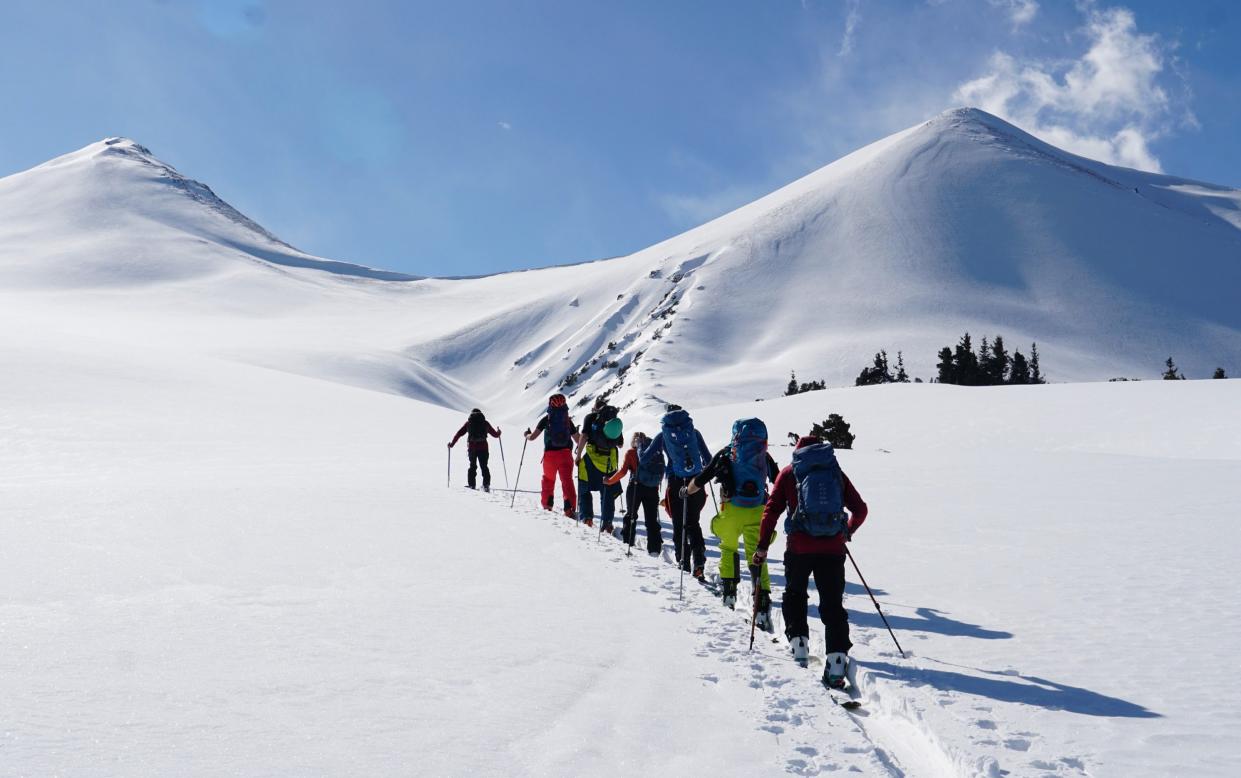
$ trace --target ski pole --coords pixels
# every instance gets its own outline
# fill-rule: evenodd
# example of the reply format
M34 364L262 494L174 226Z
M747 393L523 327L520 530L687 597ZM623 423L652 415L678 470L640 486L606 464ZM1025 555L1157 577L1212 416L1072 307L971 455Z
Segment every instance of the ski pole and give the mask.
M523 437L523 444L522 453L519 461L519 465L513 489L513 492L510 504L510 508L514 507L517 490L516 486L519 485L521 469L524 462L524 456L528 442L528 438Z
M880 606L863 576L857 564L847 546L846 547L846 552L868 594L900 653L902 658L906 658L904 652L896 638L891 627L882 611Z
M683 508L681 524L682 536L682 554L680 566L680 584L679 599L683 599L685 563L687 559L689 543L688 534L688 494L685 486L681 486L682 494Z
M719 506L716 500L714 489L714 481L709 482L710 493L712 498L713 505L717 516L719 515Z
M506 461L502 439L502 438L497 438L501 452L502 461L502 465L504 472L506 483L506 488L510 485L509 480L507 474L507 470Z
M452 448L451 444L448 445L447 458L448 463L447 468L447 481L446 486L450 489L451 483L451 456Z
M749 570L751 578L753 594L753 601L751 621L751 628L749 650L752 652L755 635L757 617L759 605L759 582L762 568L751 566Z

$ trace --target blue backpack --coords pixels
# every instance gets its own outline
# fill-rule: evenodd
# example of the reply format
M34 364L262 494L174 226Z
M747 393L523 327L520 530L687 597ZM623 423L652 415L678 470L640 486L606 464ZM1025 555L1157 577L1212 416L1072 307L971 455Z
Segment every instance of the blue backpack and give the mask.
M666 467L664 455L661 453L651 457L643 464L641 457L644 452L639 452L639 464L636 474L639 483L644 486L657 488L661 485Z
M563 449L572 447L571 431L568 408L564 406L549 407L547 413L547 425L544 440L545 447L553 449Z
M734 421L729 454L732 470L734 488L731 500L735 506L748 508L764 505L767 497L766 485L768 476L767 455L767 432L764 422L756 417Z
M797 510L789 515L785 523L786 536L798 531L816 537L827 537L839 535L847 528L848 515L844 512L843 499L843 476L832 446L826 442L808 446L795 451L792 458L792 466L797 485L798 503Z
M689 478L699 475L706 467L698 442L698 437L688 412L680 409L665 414L661 421L661 426L664 448L668 458L668 466L675 475L682 478Z

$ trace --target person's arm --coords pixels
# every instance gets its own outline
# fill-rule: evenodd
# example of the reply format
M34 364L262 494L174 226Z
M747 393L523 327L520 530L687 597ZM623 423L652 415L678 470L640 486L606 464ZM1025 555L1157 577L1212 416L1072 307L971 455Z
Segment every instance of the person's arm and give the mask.
M657 454L662 454L664 450L664 443L661 431L639 453L638 456L639 464L645 464Z
M850 514L848 534L851 537L867 518L868 512L868 507L848 477L842 470L843 492L843 504Z
M637 464L637 454L635 449L631 448L626 452L621 468L613 475L604 479L605 485L613 485L617 483L629 472L636 470Z
M497 428L493 427L489 422L488 424L488 430L489 434L493 437L499 438L501 435L501 431Z
M723 449L711 458L706 468L698 475L690 479L687 485L687 493L693 494L700 490L715 477L722 472L722 468L728 466L728 454L727 449Z
M764 509L758 543L758 550L765 558L767 550L774 535L777 522L789 505L788 495L789 481L794 478L791 468L779 472L769 499Z
M527 441L532 441L536 440L545 428L548 423L548 419L545 415L536 424L533 431L527 430L525 437Z
M768 480L774 483L778 477L780 470L779 466L771 455L767 452L766 456L768 465Z
M712 459L712 455L700 431L695 428L695 432L703 462L708 462Z
M458 440L467 432L468 424L468 420L459 430L449 443L449 447L453 447Z

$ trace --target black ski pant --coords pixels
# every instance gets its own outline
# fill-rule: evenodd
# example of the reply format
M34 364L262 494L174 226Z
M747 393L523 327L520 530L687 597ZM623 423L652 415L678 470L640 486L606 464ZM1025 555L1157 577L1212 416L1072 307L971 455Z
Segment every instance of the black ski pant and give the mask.
M680 497L680 489L687 484L687 479L669 475L668 483L669 492L668 498L673 527L673 536L678 564L685 570L704 567L705 563L705 544L700 524L701 513L706 504L707 496L705 490L700 490L687 498ZM686 535L688 539L690 554L684 554Z
M631 478L626 493L626 514L624 520L623 541L632 546L635 541L637 516L639 505L643 511L647 537L647 550L651 552L659 552L662 546L661 527L659 519L659 492L658 487L643 486L636 478Z
M848 652L852 645L849 635L848 613L842 605L845 585L845 556L825 554L799 554L786 551L784 559L786 586L783 596L782 609L786 635L789 639L809 636L807 618L809 577L813 575L818 592L820 617L826 629L826 653Z
M489 451L474 451L472 450L468 452L469 462L469 468L467 474L467 485L471 488L475 488L476 484L476 470L481 467L484 488L489 488L491 480L490 472L488 467Z

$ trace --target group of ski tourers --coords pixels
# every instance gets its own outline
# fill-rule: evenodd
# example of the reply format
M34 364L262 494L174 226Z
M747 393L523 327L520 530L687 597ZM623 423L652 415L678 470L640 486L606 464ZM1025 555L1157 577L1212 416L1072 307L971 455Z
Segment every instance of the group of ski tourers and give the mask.
M653 557L661 556L663 541L658 512L661 505L671 518L674 556L680 569L716 591L727 608L735 607L740 577L739 540L743 539L755 595L753 624L772 632L770 580L766 561L779 518L784 514L786 584L781 607L785 630L794 658L804 664L809 660L808 583L812 575L819 593L819 613L826 630L825 684L836 689L845 688L850 639L847 611L843 608L845 545L867 517L867 506L840 467L831 445L811 436L799 438L790 464L781 469L768 451L767 429L760 418L739 419L733 423L729 444L713 454L685 409L669 404L654 438L635 431L622 459L623 427L617 409L600 397L579 426L573 422L563 393L550 396L546 414L525 435L526 442L543 438L541 505L553 511L555 483L560 480L564 515L593 527L595 519L593 494L599 492L600 533L613 533L616 500L622 494L621 481L628 474L620 539L631 547L635 544L637 513L642 510L647 536L647 552ZM476 488L475 464L481 465L484 491L490 489L486 438L501 436L476 408L448 446L466 434L469 447L468 487ZM719 498L710 527L720 545L719 584L717 588L705 579L706 550L700 519L710 489L714 503L716 484Z

